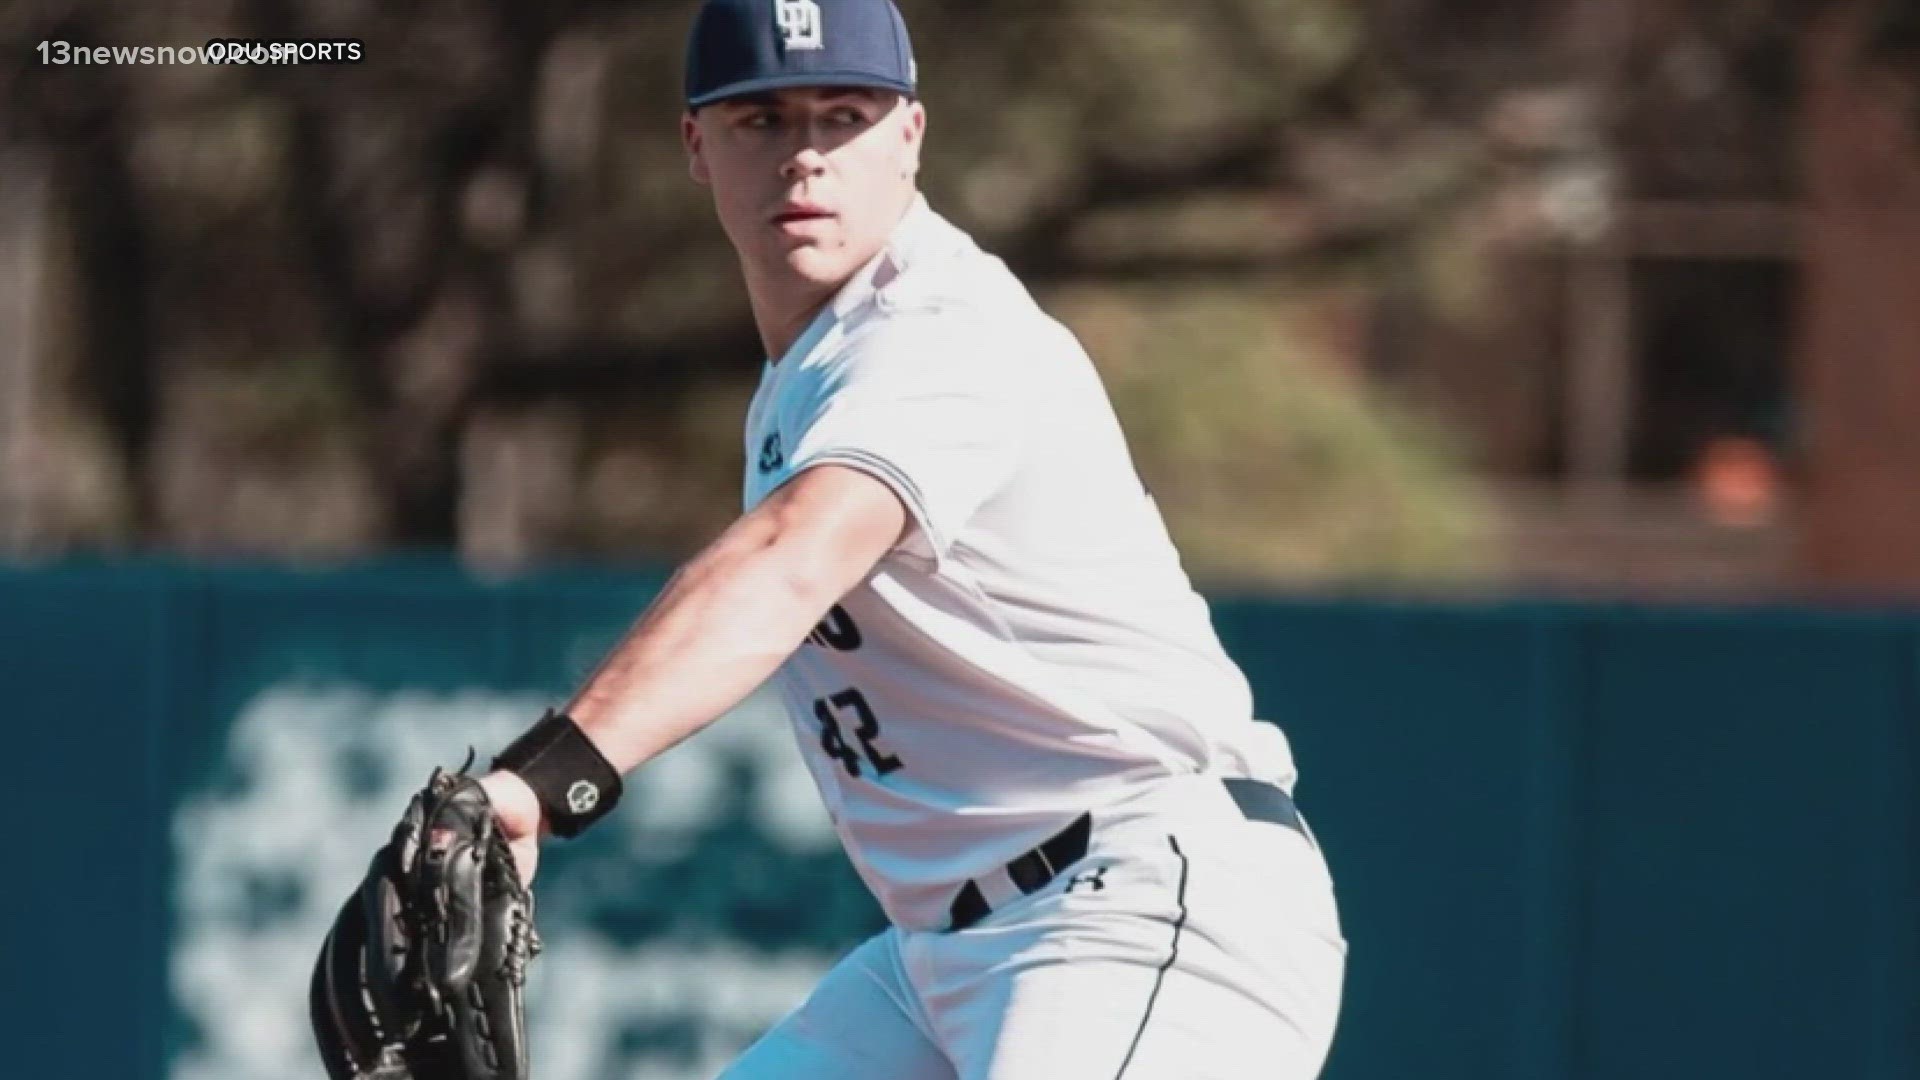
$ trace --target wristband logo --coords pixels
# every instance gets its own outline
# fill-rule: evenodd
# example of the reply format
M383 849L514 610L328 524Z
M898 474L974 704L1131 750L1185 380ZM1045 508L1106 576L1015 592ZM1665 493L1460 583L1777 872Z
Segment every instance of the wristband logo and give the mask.
M582 779L574 782L567 791L567 801L569 809L576 814L585 814L593 810L600 800L600 792L597 786L592 782Z

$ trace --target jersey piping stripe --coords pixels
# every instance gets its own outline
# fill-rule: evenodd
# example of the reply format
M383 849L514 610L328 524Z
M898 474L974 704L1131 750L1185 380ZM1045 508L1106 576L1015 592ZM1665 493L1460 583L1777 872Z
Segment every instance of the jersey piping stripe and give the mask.
M1168 958L1159 968L1142 1020L1116 1075L1115 1080L1122 1080L1137 1050L1152 1013L1167 972L1177 960L1180 937L1187 917L1185 896L1189 867L1188 859L1181 850L1175 837L1169 835L1168 840L1173 851L1181 860L1181 869L1177 893L1178 914L1174 926L1173 940Z
M907 474L885 458L868 451L851 448L837 448L817 455L806 462L805 467L827 464L842 464L857 468L872 475L894 489L907 504L911 514L926 533L929 544L938 552L944 549L945 536L935 531L937 526L931 517L928 505L918 487Z

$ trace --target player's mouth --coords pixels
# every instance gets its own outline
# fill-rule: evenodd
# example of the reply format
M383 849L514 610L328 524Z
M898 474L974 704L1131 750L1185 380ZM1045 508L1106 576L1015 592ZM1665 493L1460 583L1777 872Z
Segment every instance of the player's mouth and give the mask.
M818 221L829 220L835 216L832 212L816 204L806 203L787 203L773 217L774 224L779 227L792 227Z

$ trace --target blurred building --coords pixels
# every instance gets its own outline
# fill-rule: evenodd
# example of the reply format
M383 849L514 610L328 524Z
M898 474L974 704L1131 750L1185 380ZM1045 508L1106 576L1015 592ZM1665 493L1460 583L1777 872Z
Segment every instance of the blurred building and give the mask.
M1810 33L1779 18L1729 29L1724 12L1670 0L1566 4L1558 52L1575 63L1608 139L1590 235L1574 242L1514 251L1500 262L1499 314L1468 332L1396 326L1390 309L1370 358L1378 377L1440 407L1469 432L1507 513L1513 578L1561 585L1692 590L1845 592L1920 588L1920 163L1911 91L1872 64L1863 24L1878 9L1866 4L1832 4Z

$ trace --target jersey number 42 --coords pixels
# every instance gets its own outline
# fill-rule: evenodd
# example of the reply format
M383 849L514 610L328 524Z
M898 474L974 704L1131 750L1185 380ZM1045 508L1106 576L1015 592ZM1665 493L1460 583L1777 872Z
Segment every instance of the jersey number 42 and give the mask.
M814 702L814 712L820 723L820 743L823 751L839 761L849 775L857 778L863 775L862 755L876 775L883 776L902 767L901 759L886 752L879 742L881 735L879 720L858 688L848 689ZM861 748L858 752L847 741L841 721L843 713L850 713L854 721L853 733Z

